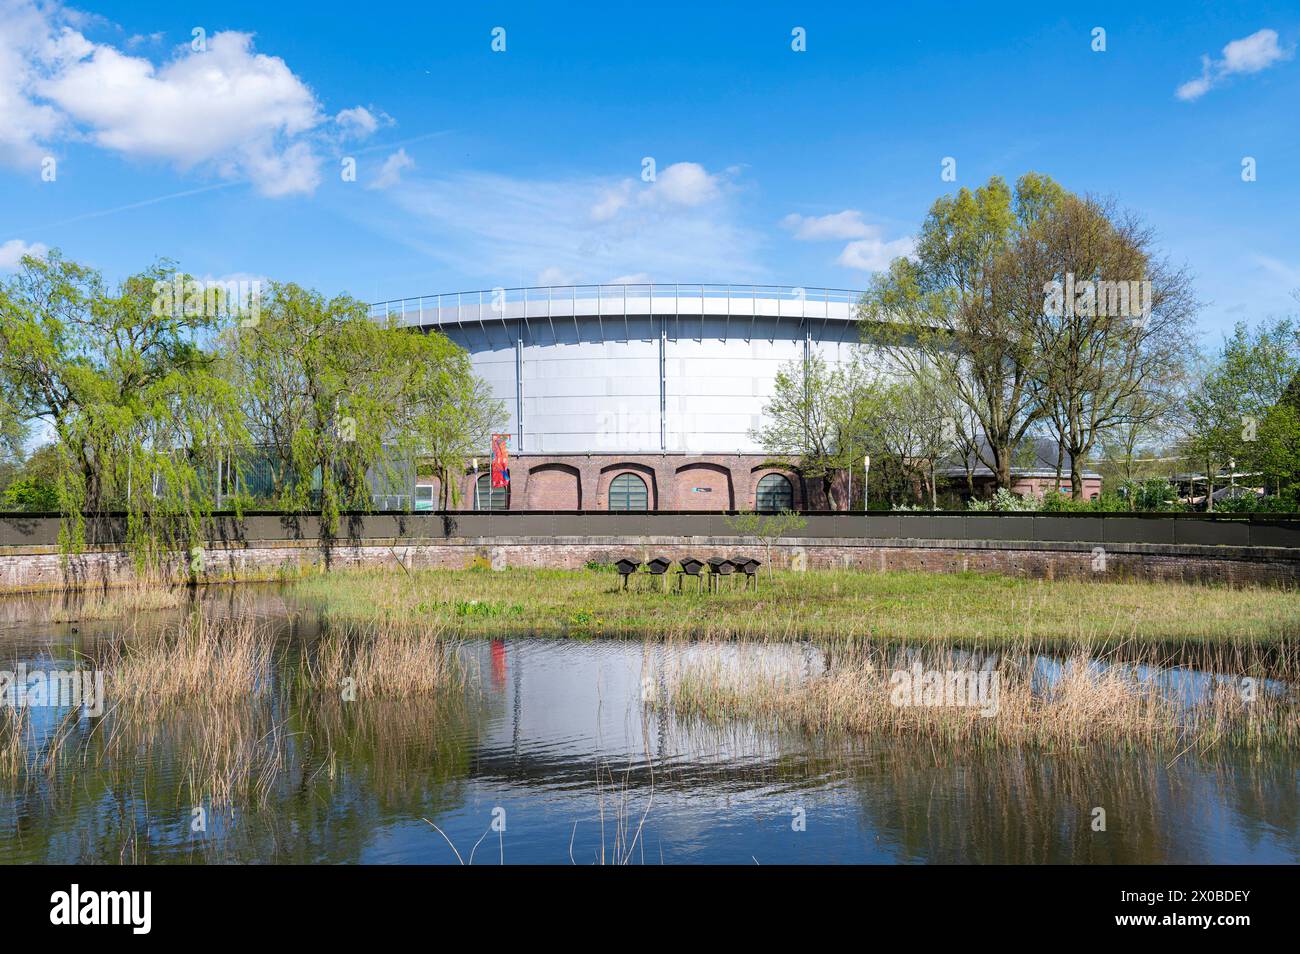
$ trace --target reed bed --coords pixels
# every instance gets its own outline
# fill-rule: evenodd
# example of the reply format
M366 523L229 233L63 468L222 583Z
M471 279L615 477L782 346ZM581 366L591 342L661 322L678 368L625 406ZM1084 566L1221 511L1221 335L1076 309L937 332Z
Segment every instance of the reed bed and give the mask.
M434 626L451 635L521 635L786 639L965 642L972 643L1049 642L1058 649L1083 644L1120 644L1128 641L1214 643L1239 640L1270 643L1300 634L1300 601L1293 590L1178 583L1049 581L970 573L822 571L766 573L757 592L727 583L718 594L696 594L692 585L679 594L671 582L667 594L649 579L638 579L624 592L615 573L598 570L507 570L345 571L292 584L292 595L326 608L333 617L366 623L391 622Z
M187 597L185 588L147 580L141 580L110 588L98 588L71 594L62 594L51 607L50 620L57 622L69 622L114 619L132 616L138 613L173 610L183 605Z
M456 641L433 627L385 623L334 626L305 659L302 670L306 681L317 691L348 700L436 695L465 687L465 674L457 659Z
M239 702L254 697L269 687L274 647L274 632L250 616L210 617L200 611L169 629L147 629L113 643L100 663L106 671L106 693L111 703L147 709L179 704L209 706Z
M1206 677L1198 689L1159 679L1160 672L1109 657L1078 652L1054 664L1049 678L1032 662L1040 659L1040 647L1003 655L996 669L996 703L923 704L924 696L901 690L895 674L910 671L906 658L867 653L845 654L823 672L812 676L750 665L726 665L716 660L687 666L669 676L667 693L654 704L716 724L751 723L774 725L813 734L913 740L937 747L1024 747L1057 749L1099 745L1173 752L1204 751L1223 746L1263 749L1270 746L1293 747L1300 742L1300 705L1295 668L1264 678L1226 675ZM972 657L964 651L942 649L926 654L925 673L971 673Z

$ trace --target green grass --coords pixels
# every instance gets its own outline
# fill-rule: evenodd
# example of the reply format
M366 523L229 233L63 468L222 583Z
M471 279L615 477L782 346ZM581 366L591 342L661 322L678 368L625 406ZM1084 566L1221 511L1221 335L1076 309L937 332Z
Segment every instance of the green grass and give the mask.
M1048 646L1181 642L1214 644L1226 641L1281 643L1300 634L1300 600L1294 590L1173 583L1049 581L970 573L820 571L765 574L758 591L743 589L740 580L724 581L720 594L697 594L692 582L679 594L672 579L668 593L660 592L658 579L638 575L624 592L616 575L597 570L425 570L409 574L380 570L343 571L290 584L290 593L321 606L336 617L359 621L434 624L441 630L460 635L662 636L782 639L816 638L981 643L1033 641Z

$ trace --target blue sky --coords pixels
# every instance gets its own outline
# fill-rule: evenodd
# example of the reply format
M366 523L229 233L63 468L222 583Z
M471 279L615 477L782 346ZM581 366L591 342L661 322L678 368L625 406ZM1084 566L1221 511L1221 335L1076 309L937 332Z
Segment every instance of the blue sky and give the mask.
M863 287L890 255L903 253L933 199L956 188L1035 169L1078 191L1111 194L1146 218L1167 255L1193 272L1208 343L1235 322L1294 311L1300 280L1300 61L1300 7L1280 3L1218 4L1213 12L1170 5L886 5L874 10L828 5L659 4L650 6L503 4L363 7L225 2L218 6L95 3L68 8L0 0L0 271L25 248L54 247L117 278L166 255L199 276L287 279L368 300L520 284L637 280ZM940 180L943 157L956 159L956 183ZM806 30L806 52L790 49L795 27ZM1242 158L1255 159L1256 180L1242 181ZM1094 27L1105 29L1105 52L1092 50ZM340 176L346 157L356 161L356 182ZM644 158L655 160L655 182L642 181ZM491 50L497 26L505 28L505 52ZM203 28L206 50L192 50L193 29ZM41 178L47 156L55 159L53 182Z

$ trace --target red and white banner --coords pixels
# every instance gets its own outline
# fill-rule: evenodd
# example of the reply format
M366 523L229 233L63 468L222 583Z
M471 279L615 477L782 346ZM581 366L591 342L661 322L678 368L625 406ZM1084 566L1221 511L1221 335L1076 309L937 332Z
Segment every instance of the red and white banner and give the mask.
M508 448L509 434L492 434L491 483L492 488L503 488L508 486L510 478L509 471L509 455Z

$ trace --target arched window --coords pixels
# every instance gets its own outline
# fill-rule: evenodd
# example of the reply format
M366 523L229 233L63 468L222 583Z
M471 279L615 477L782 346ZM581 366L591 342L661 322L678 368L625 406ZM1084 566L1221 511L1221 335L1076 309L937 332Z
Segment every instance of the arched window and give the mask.
M612 511L648 511L648 490L645 481L634 473L623 473L615 477L609 486L608 509Z
M498 488L492 488L490 472L479 476L476 485L474 510L482 510L503 511L508 509L509 495L509 486Z
M790 481L783 475L774 473L763 476L757 485L755 510L760 511L777 511L793 509L793 489Z

